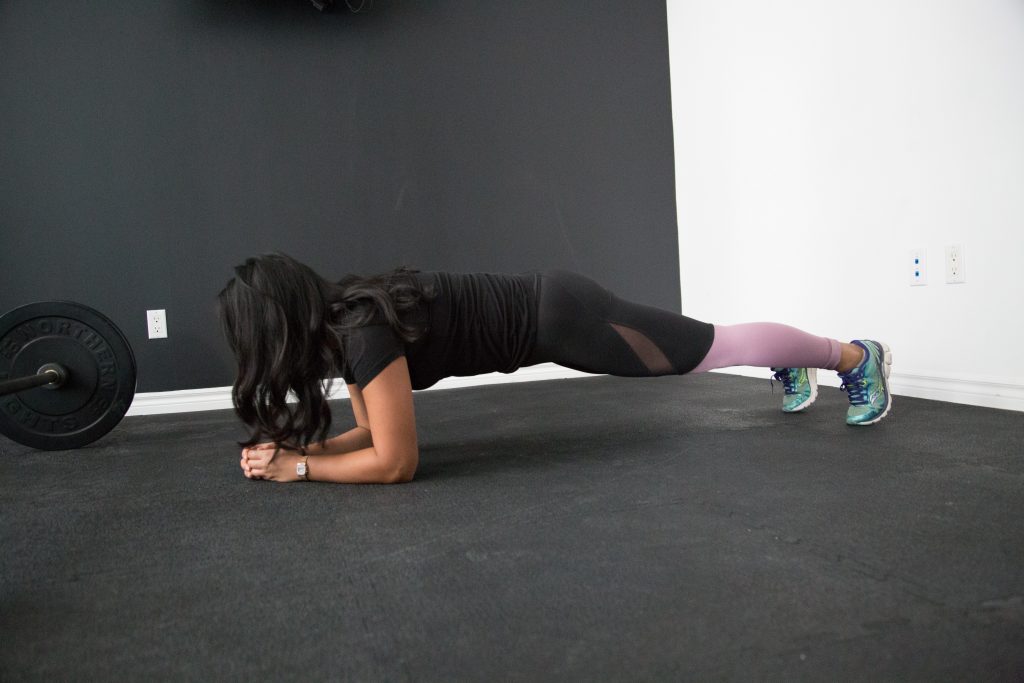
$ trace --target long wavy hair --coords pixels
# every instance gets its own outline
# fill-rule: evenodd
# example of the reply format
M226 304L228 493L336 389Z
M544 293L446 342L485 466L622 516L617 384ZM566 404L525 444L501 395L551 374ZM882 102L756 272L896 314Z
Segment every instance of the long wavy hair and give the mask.
M218 310L224 333L238 364L232 391L233 404L238 417L253 430L249 439L239 445L246 447L267 439L281 447L302 450L312 442L325 442L332 420L327 400L333 381L345 365L344 338L355 328L384 319L405 342L414 342L426 331L402 320L400 314L434 295L421 287L411 275L419 271L403 266L387 274L363 277L351 274L333 284L307 266L285 254L278 252L250 258L234 269L235 275L218 295ZM289 392L299 400L296 404L288 404Z

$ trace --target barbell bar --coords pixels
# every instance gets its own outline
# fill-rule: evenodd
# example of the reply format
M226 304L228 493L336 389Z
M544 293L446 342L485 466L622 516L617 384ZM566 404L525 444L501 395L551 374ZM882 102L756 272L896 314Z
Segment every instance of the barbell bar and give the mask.
M37 374L8 380L0 383L0 396L16 393L23 390L36 387L57 388L62 384L67 375L66 370L57 364L52 363L40 368Z

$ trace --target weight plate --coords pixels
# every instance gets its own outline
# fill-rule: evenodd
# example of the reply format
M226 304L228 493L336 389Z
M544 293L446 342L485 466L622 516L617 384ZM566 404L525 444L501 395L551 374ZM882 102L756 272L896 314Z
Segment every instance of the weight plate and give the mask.
M85 305L67 301L29 303L0 316L0 380L35 374L46 363L56 363L66 368L68 379L60 388L37 387L0 397L0 432L19 443L43 450L60 450L77 448L99 439L120 422L131 404L136 388L136 362L128 341L114 323L101 313Z

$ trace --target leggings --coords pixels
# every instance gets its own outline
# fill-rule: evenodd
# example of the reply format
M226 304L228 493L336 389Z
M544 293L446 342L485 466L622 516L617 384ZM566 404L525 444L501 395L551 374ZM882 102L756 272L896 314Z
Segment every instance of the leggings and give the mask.
M835 369L840 362L841 344L836 340L812 335L792 327L775 323L752 323L728 326L712 325L669 311L624 300L585 276L564 270L547 270L540 274L536 344L531 356L524 365L551 362L583 372L631 377L647 377L708 371L717 368L740 365L771 367L809 367Z

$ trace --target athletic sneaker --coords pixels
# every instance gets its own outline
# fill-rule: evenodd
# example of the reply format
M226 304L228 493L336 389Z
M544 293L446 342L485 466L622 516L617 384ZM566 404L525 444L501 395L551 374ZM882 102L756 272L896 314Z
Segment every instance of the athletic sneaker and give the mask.
M862 348L865 352L863 361L848 373L839 373L843 383L841 389L847 392L851 405L847 413L846 424L859 426L873 424L885 417L891 408L892 400L887 381L891 371L892 355L888 346L880 342L868 340L854 340L852 343Z
M782 409L786 413L798 412L808 407L816 400L818 393L815 368L771 368L775 373L773 379L783 382L785 392Z

